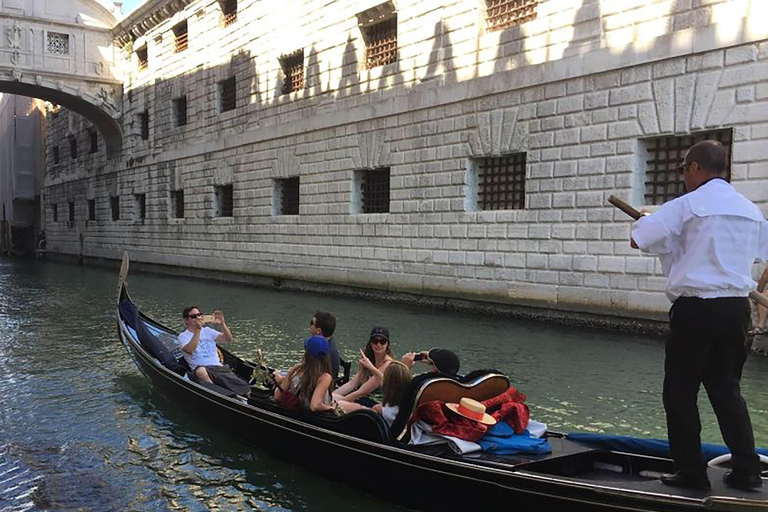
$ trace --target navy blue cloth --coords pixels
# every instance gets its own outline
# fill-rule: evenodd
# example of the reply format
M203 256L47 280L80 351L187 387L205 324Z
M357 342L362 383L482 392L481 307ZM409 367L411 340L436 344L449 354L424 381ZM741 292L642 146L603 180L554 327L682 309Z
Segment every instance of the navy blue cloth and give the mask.
M477 443L482 447L484 451L499 454L541 454L550 453L551 449L546 439L531 437L527 429L522 434L517 435L509 424L505 422L499 422L489 429L486 433Z

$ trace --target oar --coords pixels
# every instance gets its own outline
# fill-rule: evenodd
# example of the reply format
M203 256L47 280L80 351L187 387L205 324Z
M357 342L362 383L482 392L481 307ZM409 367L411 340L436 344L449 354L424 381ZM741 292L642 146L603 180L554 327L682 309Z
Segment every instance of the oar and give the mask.
M636 220L642 217L644 214L637 210L627 203L613 195L608 198L608 202L616 207L631 217ZM767 308L768 308L768 297L755 290L752 290L749 295L750 298Z

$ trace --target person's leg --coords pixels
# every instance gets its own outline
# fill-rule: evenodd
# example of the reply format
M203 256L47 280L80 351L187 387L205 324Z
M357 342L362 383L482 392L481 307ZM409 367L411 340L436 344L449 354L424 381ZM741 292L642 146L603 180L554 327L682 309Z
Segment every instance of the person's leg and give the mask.
M671 453L678 473L697 481L706 481L706 464L701 449L700 432L701 428L697 400L703 370L710 341L702 299L682 298L677 300L670 311L670 335L666 343L665 374L663 388L663 398L667 421L668 435Z
M251 389L249 384L238 376L227 366L213 366L208 368L208 370L214 383L247 398L250 394Z
M200 381L210 383L214 383L210 377L206 367L202 366L197 366L194 372L196 378Z
M703 381L718 421L723 438L732 455L731 465L735 474L746 477L760 474L759 459L755 452L755 444L751 421L747 405L741 394L740 381L744 364L748 353L746 336L750 318L749 303L747 299L720 299L723 303L722 312L722 321L723 331L714 345L703 376Z

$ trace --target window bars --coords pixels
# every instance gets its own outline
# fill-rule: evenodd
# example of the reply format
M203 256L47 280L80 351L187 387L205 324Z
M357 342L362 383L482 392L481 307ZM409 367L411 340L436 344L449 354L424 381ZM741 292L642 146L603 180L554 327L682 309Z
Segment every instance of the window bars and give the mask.
M52 206L52 218L53 222L58 222L58 204L56 203L55 202Z
M477 160L478 192L478 210L500 210L525 209L526 152L494 157L488 157Z
M69 136L70 154L71 159L76 160L78 157L78 152L77 141L76 137L72 135L73 136Z
M236 108L236 78L233 76L229 78L219 82L220 112L225 112L233 110Z
M174 39L174 53L178 53L183 51L187 49L189 41L188 36L188 24L186 20L173 27Z
M716 140L722 143L727 152L726 170L727 176L730 180L730 169L732 138L732 129L719 130L696 133L682 136L671 136L649 139L645 141L645 146L647 155L645 181L645 204L652 205L658 205L685 194L685 186L679 168L683 161L687 151L692 145L703 140Z
M238 4L237 0L220 0L221 4L222 14L222 22L225 27L230 25L237 21Z
M171 206L171 212L172 218L184 218L184 189L180 189L176 190L170 192Z
M89 199L87 202L87 215L88 213L87 220L90 221L95 221L96 219L96 203L95 199Z
M60 149L58 145L53 147L53 164L55 165L59 164L60 160Z
M300 180L298 176L278 180L278 184L280 193L280 198L281 202L279 211L281 215L299 215L300 195Z
M146 46L144 46L136 50L136 53L138 61L138 70L141 71L148 69L148 51Z
M365 56L367 68L370 69L392 63L397 60L397 16L391 18L364 28L363 31L366 47Z
M280 62L284 75L284 79L282 93L286 94L300 90L304 88L304 51L302 49L280 58Z
M111 217L112 221L118 221L119 219L120 207L120 203L119 196L110 196L110 203Z
M361 209L362 213L388 213L390 204L390 168L379 168L381 169L367 170L362 171L361 182Z
M230 185L216 186L215 189L215 217L233 217L233 185L229 184Z
M142 193L140 194L135 194L134 198L135 200L135 210L136 220L143 221L146 217L146 194Z
M145 110L144 112L139 113L140 135L142 140L149 140L149 111Z
M70 200L68 203L68 212L69 214L68 219L70 223L74 222L75 220L75 205L74 201Z
M488 31L495 31L519 25L537 18L537 12L538 0L486 0L486 25Z
M59 55L70 55L70 45L69 34L54 32L47 32L47 41L46 48L48 53Z
M183 96L173 100L173 112L174 126L178 127L186 125L188 121L187 112L187 96Z

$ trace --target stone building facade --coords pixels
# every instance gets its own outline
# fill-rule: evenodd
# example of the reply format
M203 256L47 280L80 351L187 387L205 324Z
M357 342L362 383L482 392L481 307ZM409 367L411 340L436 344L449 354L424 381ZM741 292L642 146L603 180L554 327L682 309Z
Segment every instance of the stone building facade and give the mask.
M756 0L495 0L290 1L277 10L271 3L254 0L149 0L112 29L122 55L124 150L109 159L97 141L93 154L88 121L64 111L49 121L46 211L48 251L114 259L126 248L137 261L336 286L618 316L658 318L668 307L661 270L656 260L629 249L629 219L606 203L612 193L639 206L659 204L680 192L676 168L691 140L716 137L730 147L732 183L763 207L768 205L768 27L761 21L768 12L768 3ZM71 137L77 139L77 159L70 156Z

